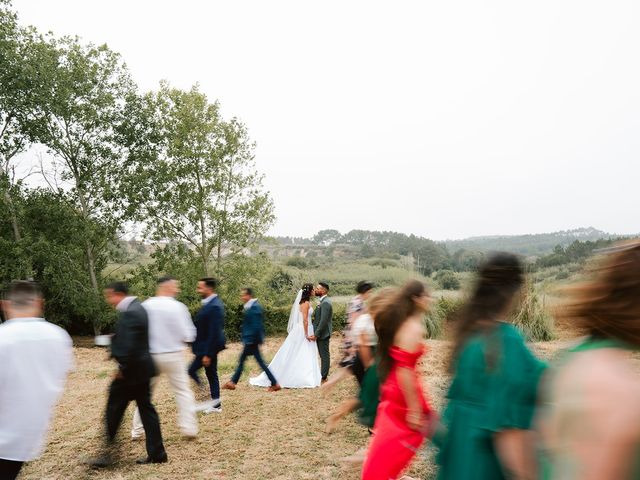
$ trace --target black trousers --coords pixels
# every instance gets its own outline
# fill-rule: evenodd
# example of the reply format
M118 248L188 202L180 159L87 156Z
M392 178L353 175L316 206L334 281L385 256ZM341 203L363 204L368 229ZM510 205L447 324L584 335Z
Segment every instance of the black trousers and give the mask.
M166 454L163 443L158 415L151 401L150 380L136 383L130 383L120 379L115 379L110 386L106 412L106 419L107 437L110 444L114 441L127 406L131 401L135 401L139 410L146 436L146 448L148 456L152 459L162 459Z
M211 362L208 367L204 367L202 362L203 356L196 356L189 368L188 373L195 382L199 385L201 384L201 380L198 374L199 369L203 367L210 387L210 393L212 400L220 400L220 386L217 368L217 355L210 356Z
M321 361L321 376L323 380L327 379L329 373L330 361L330 337L324 339L317 339L316 341Z
M17 477L23 465L23 462L10 460L0 459L0 480L15 480Z
M242 374L244 367L244 363L249 356L253 356L260 367L266 374L272 385L276 385L277 381L262 358L258 344L245 344L242 351L237 368L231 380L234 383L238 383Z

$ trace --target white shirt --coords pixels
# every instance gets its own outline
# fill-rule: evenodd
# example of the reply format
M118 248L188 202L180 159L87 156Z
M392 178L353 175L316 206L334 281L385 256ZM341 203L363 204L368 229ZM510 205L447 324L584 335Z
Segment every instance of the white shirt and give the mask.
M15 318L0 325L0 458L15 461L29 461L38 457L44 449L46 437L54 407L62 392L68 372L73 368L73 354L71 338L63 329L40 318Z
M217 298L217 294L213 294L208 297L202 300L201 304L205 305L215 298L216 296Z
M194 342L196 335L196 329L188 309L184 304L176 300L173 297L161 296L150 298L142 303L148 314L149 322L149 345L150 353L155 354L177 352L185 349L185 343Z
M320 296L319 303L323 303L321 302L328 296L326 295L323 295L321 298Z
M378 340L373 319L369 313L364 313L357 317L354 322L351 330L352 340L355 345L360 345L361 341L361 335L364 334L365 338L364 346L376 346Z
M130 305L137 297L133 296L128 296L120 301L116 307L116 310L123 312L127 310Z
M257 300L258 299L253 298L244 304L244 310L248 310Z

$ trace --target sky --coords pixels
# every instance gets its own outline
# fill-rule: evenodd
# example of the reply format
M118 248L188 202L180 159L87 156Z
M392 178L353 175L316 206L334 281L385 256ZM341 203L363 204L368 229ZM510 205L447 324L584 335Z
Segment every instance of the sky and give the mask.
M536 2L492 1L304 1L296 0L160 1L12 0L22 22L59 35L79 35L85 42L105 43L122 54L141 90L156 89L161 78L182 89L198 83L211 100L219 100L224 116L242 119L256 143L256 162L273 197L278 218L271 235L309 236L324 228L384 230L412 233L439 240L481 235L537 233L592 226L611 233L640 233L638 185L640 181L640 1L541 0Z

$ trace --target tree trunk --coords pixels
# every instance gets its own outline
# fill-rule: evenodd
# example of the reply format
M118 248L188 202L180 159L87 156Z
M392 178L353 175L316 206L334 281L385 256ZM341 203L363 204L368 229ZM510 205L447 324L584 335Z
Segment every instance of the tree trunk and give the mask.
M87 257L88 267L90 277L91 285L96 295L99 296L100 294L95 265L95 258L93 252L91 243L88 238L85 238L85 249ZM83 217L85 221L89 220L89 213L84 191L78 186L78 195ZM99 336L100 332L95 317L93 321L94 334ZM79 182L76 178L76 186Z
M11 219L11 222L15 240L16 242L20 242L21 236L14 204L9 191L5 191L5 200L7 204Z

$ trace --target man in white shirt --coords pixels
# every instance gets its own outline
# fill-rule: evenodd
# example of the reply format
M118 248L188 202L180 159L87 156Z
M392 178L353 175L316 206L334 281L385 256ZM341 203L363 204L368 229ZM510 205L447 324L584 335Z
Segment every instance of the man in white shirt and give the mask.
M12 283L3 303L7 321L0 325L0 479L15 479L19 473L23 463L37 458L44 449L46 437L54 407L62 392L67 375L73 366L72 340L63 329L48 322L42 318L43 300L38 286L34 282L18 281Z
M190 438L195 438L198 432L198 424L194 394L190 388L184 353L185 345L194 341L196 334L196 330L187 307L175 298L180 291L179 283L176 279L167 276L159 279L157 283L156 296L148 299L142 303L149 316L149 349L159 374L165 374L168 378L176 399L178 410L178 426L184 436ZM137 408L133 418L132 439L136 440L142 438L144 428ZM158 377L154 377L151 382L152 388L157 382Z

